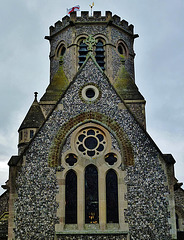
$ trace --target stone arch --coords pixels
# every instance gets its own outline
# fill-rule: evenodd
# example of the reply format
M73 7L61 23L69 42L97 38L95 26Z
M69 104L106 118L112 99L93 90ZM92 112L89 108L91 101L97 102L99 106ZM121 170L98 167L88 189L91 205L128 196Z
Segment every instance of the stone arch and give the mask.
M52 143L48 159L48 163L50 167L57 167L59 166L60 152L61 149L64 144L67 137L72 131L82 124L89 122L97 122L97 123L102 125L103 126L116 136L119 143L120 149L123 154L124 158L124 162L125 166L130 166L134 164L134 156L132 146L127 135L117 122L114 121L114 120L107 116L99 113L93 112L85 112L72 118L67 122L62 125L54 139Z
M127 59L129 55L129 50L127 44L121 39L120 38L117 42L116 46L116 50L119 55L122 56L122 55L125 56L123 57ZM121 51L123 52L120 52L120 50L121 48L122 50Z
M62 54L63 56L65 52L62 53L62 52L64 48L66 52L67 47L65 41L60 41L57 45L55 51L55 58L58 59Z

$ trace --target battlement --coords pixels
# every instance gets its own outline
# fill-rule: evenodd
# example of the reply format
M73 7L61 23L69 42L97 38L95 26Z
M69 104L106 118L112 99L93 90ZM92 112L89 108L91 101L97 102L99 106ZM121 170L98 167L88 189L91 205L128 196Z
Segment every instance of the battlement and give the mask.
M61 21L57 21L54 26L50 26L50 36L54 35L55 34L66 27L70 25L72 26L79 23L86 23L84 24L92 23L94 24L95 22L98 23L100 22L118 26L129 33L129 34L133 34L133 30L134 26L131 24L129 25L127 21L121 19L119 16L115 15L112 16L112 12L108 11L106 11L105 16L103 16L101 15L101 11L94 11L92 16L91 17L88 11L81 11L81 16L77 16L77 12L72 12L68 17L67 15L61 19L63 20Z

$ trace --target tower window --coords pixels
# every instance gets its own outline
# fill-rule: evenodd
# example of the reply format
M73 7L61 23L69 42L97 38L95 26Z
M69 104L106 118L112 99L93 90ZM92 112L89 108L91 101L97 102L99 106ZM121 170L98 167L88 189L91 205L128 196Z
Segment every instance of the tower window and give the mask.
M88 52L87 46L83 41L83 39L80 43L79 48L79 66L83 66L82 65L86 59L86 56Z
M98 173L96 168L94 165L90 165L86 167L85 176L85 223L97 223L99 222L99 218L98 195Z
M124 42L120 40L117 45L117 52L120 53L118 54L122 56L123 55L126 59L128 55L128 49L124 43Z
M103 43L100 39L96 45L96 48L95 53L96 51L96 55L95 57L97 62L103 71L104 70L105 70L104 64L105 66L104 57L105 59L104 52L105 52L104 49Z
M65 183L66 186L65 189L65 203L66 201L65 210L65 223L68 224L76 224L77 222L77 178L76 173L72 170L71 170L67 173Z
M118 45L118 50L119 54L123 55L122 54L124 53L122 45Z
M66 51L66 50L65 46L62 44L61 44L58 49L57 52L57 57L60 57L64 55Z
M34 130L30 130L30 138L33 138L34 134Z
M24 132L20 131L19 136L19 141L23 140L23 133Z

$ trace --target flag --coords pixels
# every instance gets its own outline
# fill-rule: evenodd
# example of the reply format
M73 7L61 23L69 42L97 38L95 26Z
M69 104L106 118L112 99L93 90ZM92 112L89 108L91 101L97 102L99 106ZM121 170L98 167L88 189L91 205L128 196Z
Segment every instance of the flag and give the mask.
M73 7L68 9L67 10L68 15L70 15L70 13L76 11L80 11L80 7L81 6L77 5Z

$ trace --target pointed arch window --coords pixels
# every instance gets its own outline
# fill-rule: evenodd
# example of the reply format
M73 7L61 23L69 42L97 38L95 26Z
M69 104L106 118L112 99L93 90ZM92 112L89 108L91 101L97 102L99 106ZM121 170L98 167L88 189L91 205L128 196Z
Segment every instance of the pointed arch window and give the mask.
M98 174L97 169L94 165L90 165L86 167L85 174L85 223L98 223L99 221L99 211L98 192Z
M119 222L118 211L118 187L117 176L114 170L110 169L112 170L109 170L106 176L106 205L107 219L107 223L117 223Z
M57 46L56 54L57 58L64 56L65 52L66 52L66 48L64 44L60 44L58 48Z
M86 230L95 231L104 231L108 233L110 229L128 231L128 227L124 217L124 210L126 206L126 201L124 197L126 186L124 180L125 175L123 166L123 155L121 155L117 139L103 126L92 122L88 122L77 127L68 137L65 144L62 146L61 155L61 166L58 168L57 177L59 185L59 192L57 196L59 206L57 214L60 220L60 221L57 225L58 232L68 233L74 231L83 231L87 233ZM123 187L124 191L117 191Z
M96 49L95 51L96 55L95 57L97 62L103 71L105 70L105 66L104 68L105 64L104 59L105 58L104 51L105 53L103 42L100 40L99 39L96 45Z
M95 58L100 67L104 72L105 69L105 60L104 62L105 56L104 44L103 41L100 39L98 39L97 42L94 47L93 52L95 56ZM78 51L79 53L78 58L79 56L79 61L78 63L80 67L81 67L84 62L85 62L86 58L86 57L88 53L89 52L88 47L86 43L84 43L85 38L84 38L80 40L79 45L79 51Z
M76 224L77 222L77 178L76 173L72 170L71 170L67 173L66 177L65 188L65 223L68 224Z
M85 60L86 60L86 56L88 52L87 46L83 41L84 39L80 42L79 47L79 66L81 67Z

